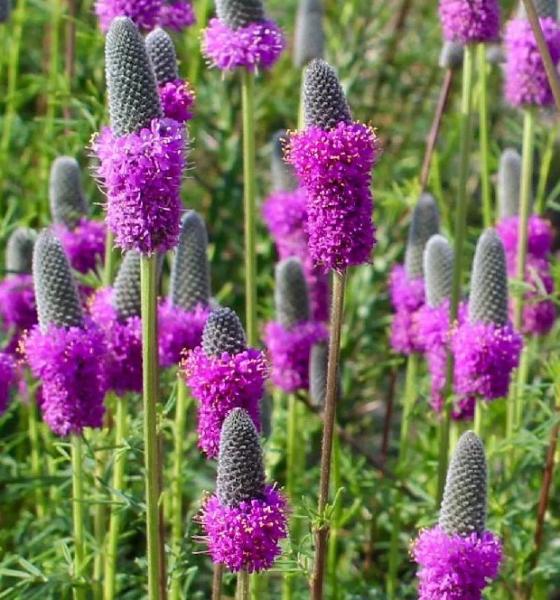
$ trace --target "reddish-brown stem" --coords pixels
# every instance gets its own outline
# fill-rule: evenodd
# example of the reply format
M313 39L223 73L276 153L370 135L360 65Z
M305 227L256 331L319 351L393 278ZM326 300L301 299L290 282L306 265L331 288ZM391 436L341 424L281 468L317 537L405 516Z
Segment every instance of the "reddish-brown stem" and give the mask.
M340 273L334 272L333 277L331 327L329 346L323 434L321 456L321 467L318 509L318 514L320 522L315 532L315 559L311 583L311 595L313 600L321 600L323 596L323 587L329 525L324 519L324 513L328 502L331 467L333 436L335 428L337 387L337 377L340 354L340 346L343 317L344 298L346 278L346 270Z
M437 142L442 121L447 105L452 85L454 73L452 69L447 69L443 80L437 105L429 135L427 141L421 174L420 183L422 191L426 189L428 182L433 155Z

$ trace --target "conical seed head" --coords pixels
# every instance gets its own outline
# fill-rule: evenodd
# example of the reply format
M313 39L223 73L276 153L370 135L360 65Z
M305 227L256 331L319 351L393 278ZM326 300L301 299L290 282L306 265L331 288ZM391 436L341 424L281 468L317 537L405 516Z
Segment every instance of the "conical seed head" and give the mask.
M439 65L441 68L454 70L462 68L464 51L464 46L457 42L445 41L442 47L439 59Z
M202 346L204 351L207 356L220 356L222 353L235 354L242 352L247 348L246 337L241 322L236 314L232 309L225 307L220 307L213 311L209 316L203 331L202 342Z
M522 160L520 154L512 148L508 148L502 152L499 165L497 187L498 207L500 218L506 218L517 215L519 211L521 179L521 166Z
M211 293L209 264L207 256L208 239L205 224L199 214L194 211L189 211L183 216L179 241L171 272L170 294L172 303L188 311L192 310L198 305L208 306Z
M144 41L135 24L128 17L118 17L112 21L106 40L105 51L107 84L109 97L109 108L112 129L115 135L120 136L134 132L148 126L152 119L163 116L155 76L149 59Z
M218 18L228 27L234 30L245 27L253 23L265 20L265 14L263 4L261 0L216 0L216 10Z
M88 208L82 188L81 175L79 164L73 157L65 156L60 156L52 163L49 184L49 196L51 213L54 224L63 224L70 228L74 227L80 219L88 214Z
M472 533L481 533L485 530L487 506L487 471L484 447L480 439L473 432L469 431L460 436L448 469L444 494L440 511L439 524L448 535L468 535Z
M429 194L422 194L417 203L413 212L409 231L405 257L405 269L407 274L410 279L414 279L423 277L423 256L425 247L429 239L439 231L439 215L435 199Z
M8 240L6 250L6 269L8 273L29 274L32 272L32 263L34 247L37 237L37 233L31 229L22 227L18 227L13 231Z
M278 263L275 270L275 302L277 319L284 328L291 329L298 324L309 320L310 316L309 300L307 284L302 268L301 261L297 258L289 258Z
M488 229L481 236L477 244L473 265L471 280L471 288L469 300L469 320L474 323L480 322L504 325L508 322L508 300L507 277L505 254L503 244L494 229Z
M272 153L271 170L272 186L275 191L293 191L297 186L297 179L293 167L284 160L284 146L288 137L288 132L285 130L280 130L273 135L272 142Z
M533 0L534 6L539 17L544 18L551 18L556 20L558 16L558 5L557 0ZM518 11L518 18L527 18L527 11L526 13L524 2L520 0Z
M224 506L233 507L238 506L241 502L264 497L265 477L262 452L258 433L248 413L243 408L236 408L231 411L225 419L221 429L217 479L217 494L220 501Z
M431 307L436 308L445 300L451 297L452 290L453 270L454 255L453 250L446 238L438 234L431 237L429 240L424 253L424 268L426 295L427 304Z
M11 11L11 0L0 0L0 23L6 22L9 19Z
M351 119L351 113L343 91L334 69L322 59L314 59L305 70L303 89L305 121L307 126L315 126L325 130L333 129L340 122L350 123Z
M147 51L153 67L156 78L159 84L163 84L178 79L179 75L177 63L177 58L174 44L170 36L162 29L158 27L147 36L145 41Z
M43 332L51 325L62 327L82 326L84 318L75 281L72 274L69 262L60 242L49 230L43 230L36 239L33 255L33 277L39 324Z
M313 346L311 351L309 367L309 384L310 398L314 406L323 407L325 403L327 383L328 361L328 345L325 341ZM341 387L340 378L340 371L337 374L337 383L336 396L339 400Z
M294 64L300 68L304 66L312 60L323 57L324 53L325 37L323 25L323 16L324 12L323 7L322 0L300 0L298 10L296 24L294 44Z
M139 252L129 251L125 255L117 274L114 284L114 305L119 318L123 320L135 316L140 316L141 312L141 258Z

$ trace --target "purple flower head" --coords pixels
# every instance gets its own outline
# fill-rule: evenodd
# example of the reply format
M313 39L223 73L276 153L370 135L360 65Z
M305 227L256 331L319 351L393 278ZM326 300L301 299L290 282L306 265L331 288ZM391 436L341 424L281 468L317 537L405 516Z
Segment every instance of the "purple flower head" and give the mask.
M105 251L105 227L103 223L90 220L86 218L82 218L72 230L62 224L53 226L53 230L60 240L73 268L80 273L87 273L88 271L95 270L97 266L103 262Z
M154 28L161 18L162 9L164 4L162 0L96 0L95 5L95 11L99 21L99 26L103 32L108 32L112 22L116 17L124 16L129 18L141 29L149 31Z
M395 351L406 354L422 351L422 346L418 338L418 326L416 314L425 303L425 293L424 282L423 278L409 279L405 269L402 265L395 265L391 273L389 283L389 291L392 304L395 311L391 329L391 345Z
M212 65L224 71L229 71L244 68L251 72L255 72L261 69L269 69L275 64L285 47L285 41L282 31L273 21L267 20L252 23L237 29L232 29L217 18L212 18L204 34L202 51Z
M264 391L264 386L268 373L268 367L264 354L259 350L246 347L245 335L238 317L231 309L221 308L212 312L207 320L203 333L202 345L187 355L185 366L186 380L194 397L198 402L198 420L199 448L210 458L214 458L218 454L220 432L224 419L231 410L238 407L244 408L250 415L256 427L260 429L260 418L259 403Z
M177 79L160 85L159 91L163 109L165 116L180 123L184 123L193 118L193 114L192 110L195 100L195 94L189 83L181 79Z
M104 128L92 143L100 163L96 173L104 185L107 197L107 224L115 234L116 245L126 250L134 249L144 254L168 250L177 244L181 206L180 193L186 143L185 127L173 120L162 118L162 110L154 74L144 41L134 24L129 19L121 17L113 21L106 40L106 65L111 128Z
M420 581L419 592L419 600L481 600L483 589L487 586L489 581L497 577L502 558L502 548L499 538L490 532L485 532L481 535L473 533L468 536L448 535L439 526L422 532L412 548L412 556L419 566L418 577Z
M191 0L164 0L159 16L159 24L163 27L175 31L180 31L196 23L196 17Z
M549 221L537 215L531 215L528 222L528 227L527 252L532 258L539 259L547 259L552 249L553 237L553 233ZM504 246L508 269L509 276L514 276L516 271L516 260L518 240L519 224L519 217L517 215L503 218L496 226L496 230Z
M287 512L286 501L274 486L266 485L261 447L257 431L250 415L242 409L238 408L231 411L224 421L221 433L218 466L217 493L205 501L202 510L201 521L209 551L214 563L224 564L232 571L258 572L270 568L281 553L279 542L287 536Z
M554 289L554 283L548 259L537 259L529 256L527 261L525 281L532 288L525 295L523 314L522 333L529 335L544 335L550 332L556 319L556 308L554 302L548 298ZM510 308L510 313L513 309L513 304Z
M506 51L505 80L505 97L510 104L517 107L526 106L551 106L554 101L553 95L531 26L527 19L518 18L510 20L506 27L504 40ZM540 18L541 27L554 64L560 60L560 26L553 18Z
M445 40L469 44L483 42L489 42L497 40L499 36L500 20L500 8L497 0L439 0L439 14Z
M93 320L103 332L107 346L107 361L106 368L107 388L113 390L117 395L121 396L129 392L141 393L142 389L142 338L141 321L139 316L120 317L115 307L114 289L101 289L94 297L90 305L90 313Z
M9 276L0 283L0 316L5 327L10 329L12 328L19 332L29 329L37 323L37 311L33 286L33 279L31 275L23 274Z
M158 307L158 333L160 366L166 368L179 363L183 354L187 351L194 349L201 344L203 331L211 309L200 304L194 309L188 311L165 300Z
M4 352L0 352L0 415L4 413L8 407L11 389L12 389L16 382L16 366L14 358L10 355Z

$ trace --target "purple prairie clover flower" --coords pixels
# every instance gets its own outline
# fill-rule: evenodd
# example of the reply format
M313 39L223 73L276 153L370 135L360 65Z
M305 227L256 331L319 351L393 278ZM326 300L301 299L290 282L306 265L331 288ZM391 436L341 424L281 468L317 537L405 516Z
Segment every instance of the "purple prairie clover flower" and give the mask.
M264 387L268 372L268 366L264 353L256 348L247 348L244 331L236 314L229 308L219 308L211 313L204 328L201 346L188 353L184 365L187 384L198 403L198 447L210 458L214 458L218 455L220 433L223 422L230 411L239 407L245 409L254 421L256 427L260 430L260 409L259 404L264 392Z
M528 222L527 243L527 252L532 258L539 259L548 259L552 250L553 236L552 228L549 221L537 215L531 215ZM504 246L509 274L514 276L518 242L519 222L519 217L516 215L502 219L496 226L496 230Z
M420 568L418 575L420 581L419 590L419 600L481 600L483 590L491 580L497 577L502 558L502 547L499 539L492 532L485 532L481 535L473 533L468 536L448 535L439 526L422 532L413 547L413 556Z
M422 345L418 337L418 325L416 314L425 303L425 288L423 278L409 279L404 266L400 265L395 265L392 270L389 282L389 290L392 305L396 312L393 319L391 331L391 345L395 351L406 354L422 351Z
M103 129L93 142L93 149L99 160L97 174L104 187L107 197L107 225L114 232L116 245L125 250L135 250L143 254L166 251L177 245L181 205L180 192L186 144L186 132L184 126L176 121L162 117L162 110L156 80L144 41L134 23L129 18L119 17L112 22L106 41L106 66L111 126Z
M160 26L178 32L196 23L196 17L191 0L164 0L159 15L159 22Z
M193 310L187 311L167 300L160 303L158 310L158 323L159 357L161 367L166 368L179 363L183 354L195 348L201 344L203 330L211 310L207 307L199 305Z
M181 79L165 82L159 86L159 91L163 109L165 116L180 123L184 123L193 118L193 114L192 110L195 100L195 94L189 83Z
M4 413L8 407L11 389L13 388L17 381L15 360L11 355L4 352L0 352L0 415Z
M114 304L114 290L105 288L98 291L91 301L89 308L92 319L104 333L107 346L107 355L106 376L107 388L113 390L117 395L121 396L129 392L141 393L142 389L142 335L141 320L139 316L130 316L125 319L120 318Z
M259 437L251 416L242 409L238 408L231 411L225 419L221 432L218 464L217 493L204 501L200 519L209 553L214 563L225 565L231 571L259 572L270 568L281 553L279 542L287 536L287 511L286 500L274 485L266 485L263 460Z
M0 283L0 316L6 328L21 331L29 329L37 323L37 310L33 285L33 279L31 275L25 274L9 276Z
M99 21L99 25L101 29L105 33L109 31L112 22L115 18L123 16L130 18L140 29L148 31L154 28L161 19L164 0L96 0L95 5L95 11Z
M500 10L498 0L439 0L439 14L445 40L467 44L496 41L499 37L500 21Z
M53 226L53 230L60 240L73 268L77 271L84 274L95 269L103 261L105 252L105 239L106 235L104 223L82 218L74 228L70 229L62 224Z
M527 19L517 18L509 21L506 27L504 39L506 51L505 80L505 99L514 107L532 106L551 106L554 101L553 95L531 26ZM553 18L540 18L540 24L554 64L560 60L560 25Z

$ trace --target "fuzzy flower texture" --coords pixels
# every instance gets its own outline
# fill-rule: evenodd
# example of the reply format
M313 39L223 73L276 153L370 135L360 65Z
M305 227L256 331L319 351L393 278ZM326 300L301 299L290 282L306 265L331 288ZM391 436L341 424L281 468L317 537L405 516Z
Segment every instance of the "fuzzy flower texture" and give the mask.
M108 198L107 211L107 222L110 229L115 232L116 245L125 250L136 250L147 255L157 251L167 251L176 245L179 232L179 215L181 204L180 196L181 176L184 164L185 134L183 126L173 119L152 119L150 126L135 132L117 137L110 128L105 127L93 142L93 148L100 161L97 174L104 184Z
M105 367L106 346L103 333L91 323L81 327L62 328L51 325L43 332L37 326L32 330L24 342L26 356L34 376L41 380L43 388L41 410L44 419L54 433L60 436L66 436L70 434L81 434L85 427L101 427L104 411L103 399L106 390Z
M321 266L324 272L342 270L349 266L362 264L369 261L375 240L372 219L373 202L371 190L371 171L378 155L378 142L372 127L356 122L341 122L328 131L315 126L309 126L303 131L292 134L287 149L287 159L294 166L297 176L309 194L307 227L311 257L316 265Z
M140 29L147 31L154 29L157 25L174 30L179 31L195 23L196 19L190 0L96 0L95 10L102 31L107 32L114 18L121 16L125 16L133 20Z
M0 352L0 415L4 413L8 407L10 391L16 382L16 366L14 358L5 352Z
M413 557L420 567L418 575L420 581L419 594L420 600L480 600L484 589L490 580L495 579L498 574L502 556L501 543L495 535L487 531L481 534L473 533L467 536L449 535L439 526L421 533L412 550Z
M105 252L105 227L103 223L84 218L80 219L76 226L72 229L62 224L53 225L54 232L60 240L73 269L83 274L95 269L98 264L102 264Z
M552 249L553 235L550 223L537 215L531 215L528 224L528 235L527 258L525 281L532 288L526 292L523 310L523 325L522 330L524 334L544 335L552 329L556 316L556 309L553 301L543 296L548 296L553 292L554 286L550 264L550 257ZM504 245L506 256L508 276L514 279L517 275L517 250L519 219L518 215L501 219L496 228L497 232Z
M217 356L208 356L202 347L198 347L188 355L185 364L186 380L194 398L198 401L198 447L210 458L214 458L218 455L221 426L228 413L235 408L244 408L251 417L256 427L260 430L260 413L259 402L262 397L268 369L265 357L261 350L251 348L232 354L224 352Z
M0 316L5 327L9 329L13 329L17 332L28 330L37 323L37 311L32 276L28 274L19 274L6 277L0 284Z
M526 106L551 106L554 101L553 95L531 26L527 19L518 18L512 20L507 24L504 39L506 54L505 77L505 95L508 102L513 106L519 107ZM554 19L547 17L540 20L545 40L549 49L553 63L557 64L560 59L560 27Z
M193 118L193 114L192 110L195 102L195 93L189 83L182 79L177 79L167 82L159 86L159 93L163 111L165 116L180 123L185 123Z
M445 40L467 44L498 40L500 24L500 8L497 0L439 0L439 14Z
M419 322L418 314L425 301L425 290L423 278L410 279L403 265L395 265L391 273L389 284L390 296L395 313L392 323L390 339L392 348L396 351L407 355L424 349L418 333Z
M231 28L218 18L212 18L204 34L202 51L212 65L224 71L229 71L244 68L251 72L255 72L261 69L269 69L275 64L285 47L285 41L282 31L273 21L265 20L250 23L242 27L235 29Z

